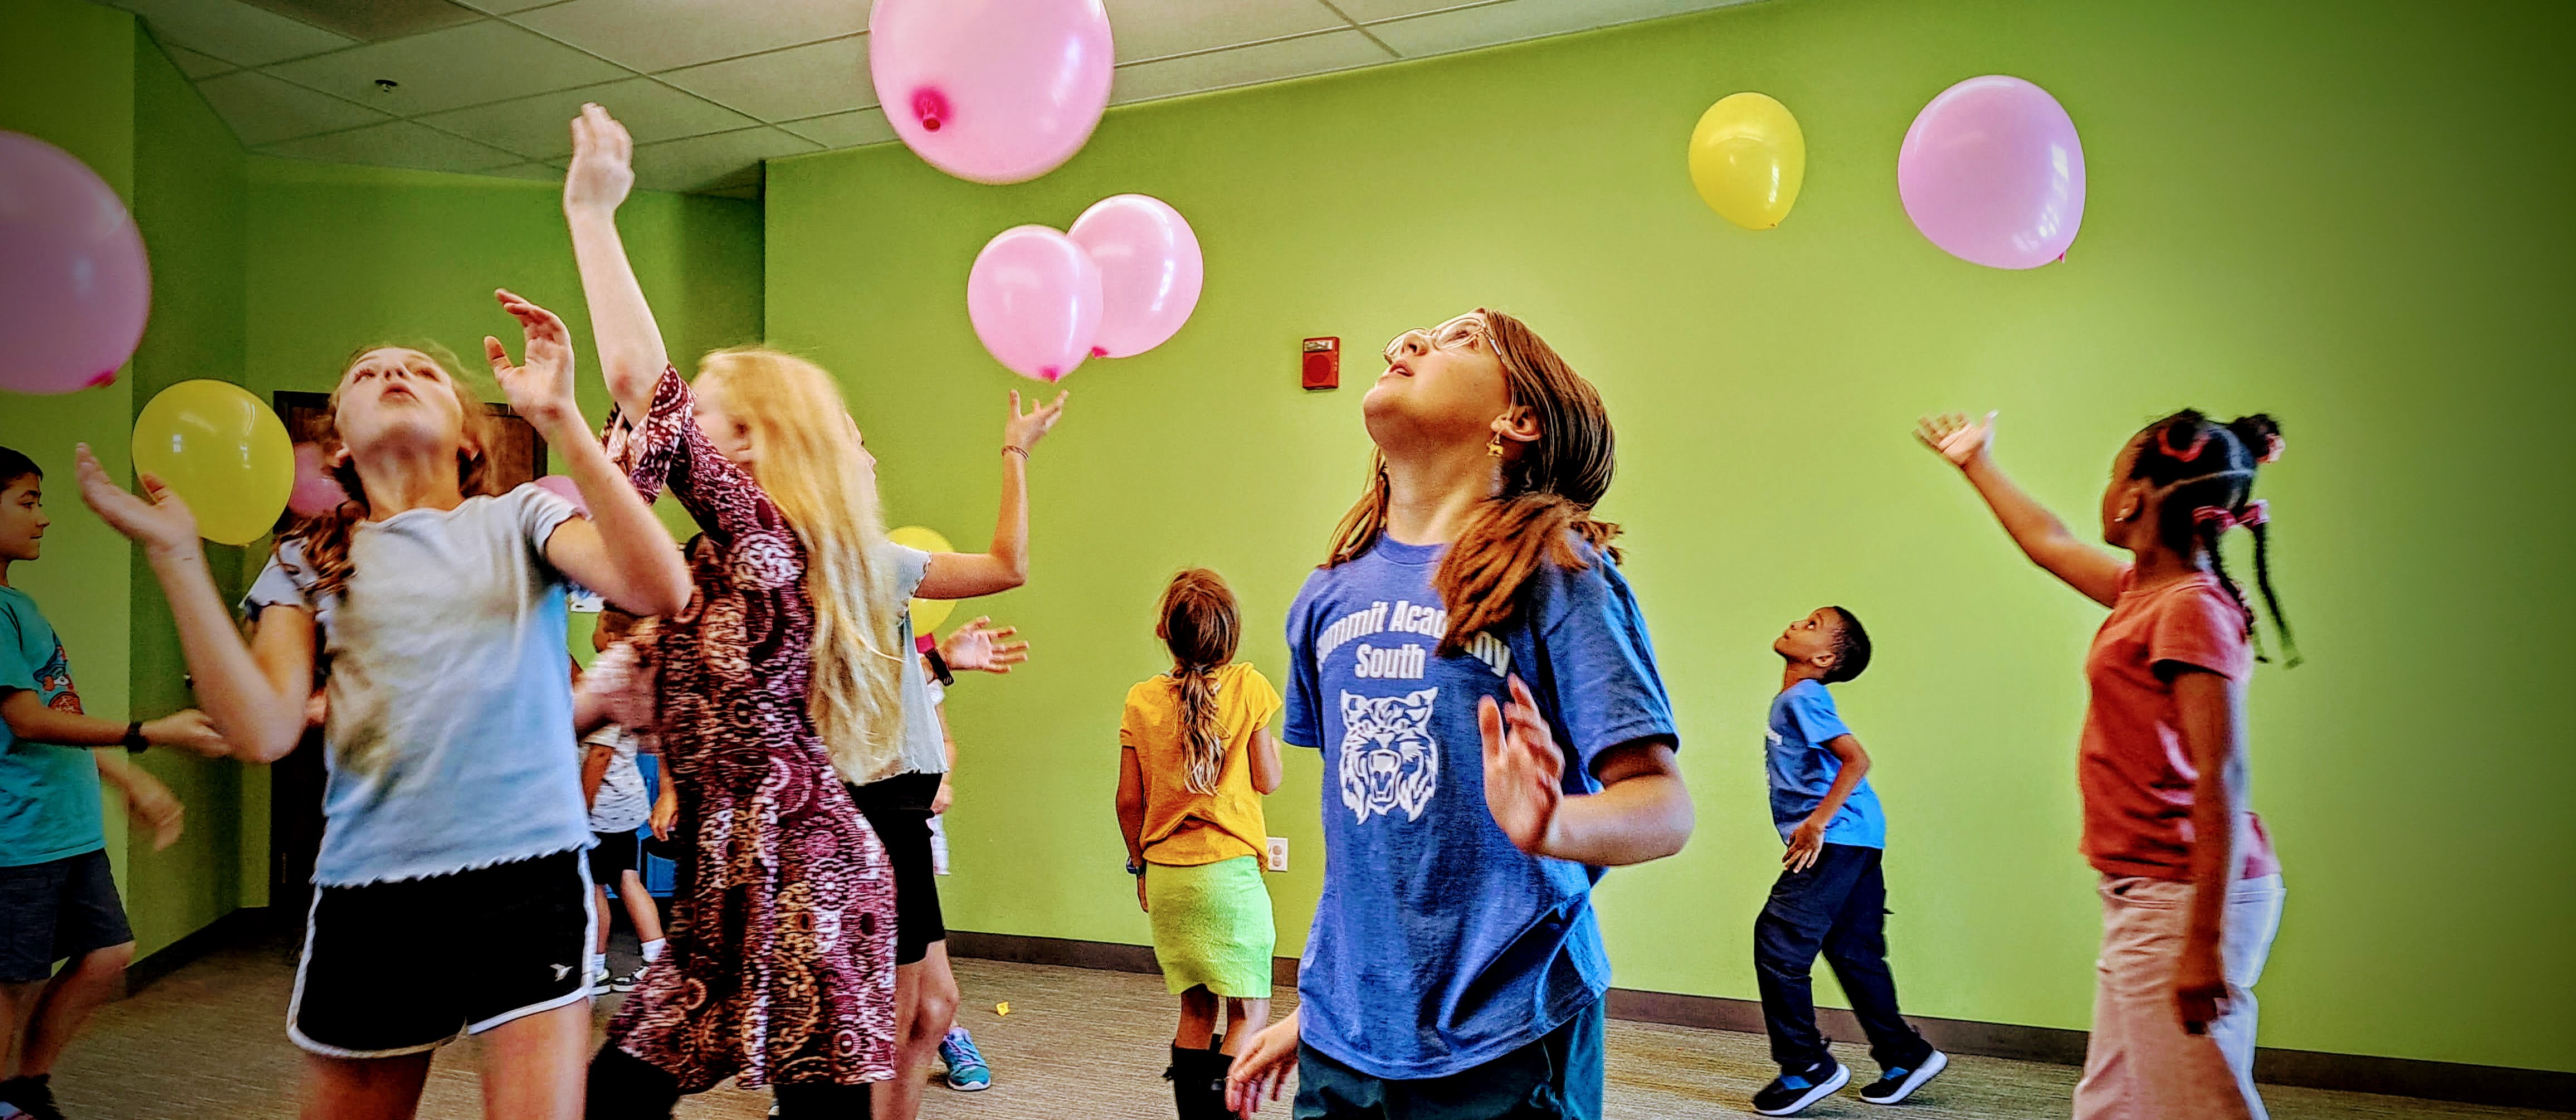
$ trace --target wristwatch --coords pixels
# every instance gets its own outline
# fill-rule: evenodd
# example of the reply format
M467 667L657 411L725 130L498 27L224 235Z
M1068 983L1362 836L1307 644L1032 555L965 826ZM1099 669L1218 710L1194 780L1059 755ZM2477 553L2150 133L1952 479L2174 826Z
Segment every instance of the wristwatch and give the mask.
M121 743L130 754L141 754L151 745L143 734L141 721L130 721Z
M1145 872L1145 867L1141 861L1131 860L1126 864L1126 872L1132 876L1142 876Z

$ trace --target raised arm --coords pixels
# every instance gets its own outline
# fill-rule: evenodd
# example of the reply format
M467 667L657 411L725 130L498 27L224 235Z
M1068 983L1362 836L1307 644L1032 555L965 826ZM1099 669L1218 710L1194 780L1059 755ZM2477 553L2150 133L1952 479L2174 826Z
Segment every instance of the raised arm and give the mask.
M2108 552L2077 539L2061 520L2006 476L1992 461L1991 448L1996 414L1991 412L1982 420L1972 424L1960 413L1919 419L1916 438L1960 470L1986 503L2004 529L2032 562L2088 597L2108 607L2117 600L2121 563Z
M559 570L623 608L641 615L673 614L685 608L690 594L690 576L675 543L637 490L590 435L573 396L574 361L567 330L557 316L504 289L495 293L505 310L521 321L525 341L524 364L511 365L505 347L494 337L485 337L487 359L516 412L528 421L566 463L568 473L591 509L590 517L563 521L544 544L548 560Z
M1061 392L1052 403L1023 414L1018 391L1011 391L1001 454L1002 482L999 510L990 550L984 553L935 553L915 594L919 598L948 600L970 598L1011 590L1024 584L1028 574L1027 461L1036 446L1060 419L1068 394Z
M664 343L624 250L615 222L615 212L633 186L632 141L625 128L597 104L585 104L581 115L570 122L574 151L565 182L564 207L607 385L623 416L640 419L650 407L656 380L669 363Z
M207 714L235 757L265 764L289 754L303 735L305 704L312 682L315 629L311 613L297 608L271 607L262 612L251 643L246 644L220 597L206 563L195 520L184 501L148 472L140 477L148 500L118 486L84 443L75 454L83 501L107 523L142 547L172 609L185 657Z

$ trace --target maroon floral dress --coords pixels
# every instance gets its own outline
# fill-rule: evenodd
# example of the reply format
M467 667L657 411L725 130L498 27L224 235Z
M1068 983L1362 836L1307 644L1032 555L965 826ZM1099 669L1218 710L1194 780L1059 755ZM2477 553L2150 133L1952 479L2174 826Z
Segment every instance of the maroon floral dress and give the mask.
M806 553L779 511L747 475L709 442L695 423L691 390L673 370L664 372L640 429L611 417L608 449L649 501L666 483L704 531L687 549L695 590L683 613L663 619L653 642L654 718L664 769L676 786L682 833L695 842L683 861L667 950L608 1026L609 1042L675 1076L682 1093L700 1092L732 1076L740 1086L885 1080L894 1073L894 897L889 858L838 778L810 719L808 704L814 613L804 584Z

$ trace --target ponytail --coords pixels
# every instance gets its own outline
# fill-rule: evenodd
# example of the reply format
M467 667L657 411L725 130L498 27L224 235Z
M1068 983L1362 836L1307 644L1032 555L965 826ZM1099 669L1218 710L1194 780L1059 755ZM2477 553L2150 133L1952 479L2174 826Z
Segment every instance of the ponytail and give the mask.
M1241 635L1239 611L1233 594L1218 574L1202 567L1178 572L1167 586L1160 605L1157 632L1175 659L1172 674L1178 693L1188 788L1199 793L1215 793L1222 774L1226 752L1223 730L1218 724L1218 689L1215 671L1232 660Z

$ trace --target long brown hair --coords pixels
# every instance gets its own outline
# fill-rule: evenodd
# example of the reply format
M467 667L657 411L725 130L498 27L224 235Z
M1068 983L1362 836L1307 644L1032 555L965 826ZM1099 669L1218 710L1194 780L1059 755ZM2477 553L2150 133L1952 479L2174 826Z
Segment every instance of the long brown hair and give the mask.
M1521 592L1542 558L1564 569L1582 569L1589 563L1573 543L1574 537L1618 562L1622 553L1612 544L1621 529L1591 516L1593 508L1606 493L1615 472L1615 433L1597 391L1527 325L1508 314L1479 308L1489 339L1504 371L1513 405L1531 409L1541 434L1505 460L1501 493L1483 503L1436 569L1432 583L1450 615L1438 652L1443 656L1464 653L1475 634L1508 627L1519 614ZM1384 532L1390 495L1383 452L1373 455L1370 483L1338 526L1326 567L1339 566L1363 555Z
M715 351L702 359L696 385L700 393L721 393L724 407L748 426L759 454L749 471L806 549L806 587L814 617L809 708L817 733L842 776L860 784L884 777L900 760L904 723L900 688L903 663L912 651L901 649L898 628L906 603L893 597L894 565L886 548L876 485L866 468L859 436L837 384L821 367L794 355L757 346Z
M1171 675L1178 685L1189 789L1202 793L1214 793L1222 771L1226 745L1218 727L1215 670L1232 661L1241 635L1237 601L1221 577L1210 569L1192 568L1176 573L1162 596L1156 633L1165 642L1175 661Z
M353 460L343 459L329 469L347 496L342 503L320 514L298 519L275 539L279 555L290 541L301 547L304 568L313 576L310 596L317 600L343 591L353 571L349 551L353 527L369 518L370 508L361 475ZM487 449L493 445L498 422L487 405L467 389L454 354L433 343L411 345L389 344L366 345L352 352L340 367L341 380L368 354L383 349L408 349L427 356L444 371L462 417L462 437L457 453L459 492L466 497L498 493L489 480ZM326 462L338 457L344 446L336 422L342 394L336 382L323 416L311 436Z

